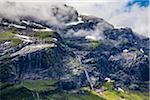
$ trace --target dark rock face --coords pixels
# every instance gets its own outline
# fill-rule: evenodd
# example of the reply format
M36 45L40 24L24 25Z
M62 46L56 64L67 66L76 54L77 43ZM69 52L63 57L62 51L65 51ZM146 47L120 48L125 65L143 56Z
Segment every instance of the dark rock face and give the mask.
M11 55L19 51L23 48L29 46L34 46L31 44L38 45L44 42L41 40L35 39L34 43L23 43L14 47L8 45L8 46L2 45L6 42L1 43L0 52L0 76L1 82L17 82L21 80L26 80L49 79L56 79L60 80L58 85L64 90L69 90L77 88L84 86L89 86L90 82L89 84L87 77L83 68L86 68L89 78L95 88L107 77L108 77L115 81L114 84L115 87L122 87L127 88L129 87L133 89L139 89L139 82L149 81L149 49L150 51L149 45L150 41L149 38L137 36L130 28L125 28L117 29L113 28L113 26L106 22L102 19L93 17L80 16L84 22L76 25L72 25L68 26L63 29L59 29L53 28L58 32L55 36L50 38L56 41L48 44L55 45L51 48L48 47L36 50L34 52L28 52L32 50L25 48L24 52L18 55L12 56ZM102 25L108 26L102 33L98 33L104 35L103 40L89 40L84 37L86 36L68 36L67 32L70 30L77 32L81 30L90 31L94 31L100 23L104 23ZM72 13L67 12L65 13L61 13L62 9L57 7L53 7L53 13L60 22L68 23L69 22L76 21L79 16L78 15L77 11L72 8L68 6L64 5L65 8L70 10ZM42 23L43 27L39 27L37 24L31 25L35 22L29 24L24 26L34 29L44 29L47 27ZM29 35L36 34L36 32L32 32L32 30L28 31L27 28L25 30L21 30L22 35ZM7 25L0 25L0 32L7 30ZM5 22L11 23L7 19ZM19 28L16 30L20 32ZM29 53L23 53L27 52Z
M132 56L128 54L125 54L125 56L123 56L120 58L116 60L111 60L109 61L111 69L111 73L112 71L113 75L110 75L111 78L117 81L116 82L116 83L120 81L121 83L122 81L124 85L127 86L133 83L136 83L138 81L146 81L150 80L148 78L149 68L148 64L149 64L148 58L143 56L144 55L137 56L139 57L132 59L134 58L130 59L125 59L127 58L126 55L128 56Z
M16 80L28 79L32 80L41 79L51 79L49 78L56 79L60 79L61 77L65 77L67 75L71 76L69 75L73 74L72 70L70 70L72 66L74 70L74 68L72 64L67 64L72 61L69 59L76 59L75 55L71 52L65 50L66 49L60 46L57 47L53 49L44 49L40 51L38 51L21 56L18 56L12 59L11 60L7 65L11 68L13 69L11 73L13 73L14 74L10 77L13 82L14 78ZM0 81L4 81L6 80L2 80ZM74 66L77 67L79 66Z
M71 37L74 39L66 39L70 41L70 46L68 43L68 45L73 51L74 52L81 57L81 59L83 66L87 68L89 73L90 78L93 79L93 82L95 86L104 80L104 78L108 77L115 81L115 86L120 87L129 88L127 87L135 83L147 81L149 80L149 60L147 50L149 50L149 46L145 46L149 43L149 39L142 39L133 33L131 29L127 28L124 28L120 29L111 29L104 32L105 38L106 39L102 40L100 45L95 48L91 48L91 42L88 42L81 37Z
M53 6L52 9L52 13L56 18L58 21L66 23L74 21L77 21L78 15L78 13L74 8L64 4L64 5L57 6Z
M54 70L63 66L63 61L61 61L61 60L63 56L62 51L61 53L61 49L57 48L56 49L51 51L52 50L44 50L28 54L24 56L17 58L17 60L16 62L15 60L13 65L17 65L19 67L16 67L17 71L16 73L21 74L30 74L31 72L31 76L34 72L35 74L35 75L32 75L36 77L36 74L39 76L39 78L42 76L44 76L44 72L40 72L40 70L43 71L47 70L48 73L48 69L50 70ZM55 70L54 73L50 73L52 77L55 76L53 77L61 76L62 73L63 75L63 71L61 72L58 71L58 74ZM20 67L20 66L22 66L21 70ZM52 68L49 67L51 66ZM52 75L55 74L57 75ZM59 58L56 58L57 57ZM30 79L30 76L29 77Z

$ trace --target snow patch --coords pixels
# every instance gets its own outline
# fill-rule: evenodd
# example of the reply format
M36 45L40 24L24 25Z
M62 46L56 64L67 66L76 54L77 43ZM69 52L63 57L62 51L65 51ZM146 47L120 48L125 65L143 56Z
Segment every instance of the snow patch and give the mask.
M111 78L106 77L104 80L108 82L114 82L114 80L109 79Z
M143 54L144 52L144 51L141 47L140 50Z
M39 32L37 31L43 32L50 31L54 31L52 29L48 28L44 29L33 29L33 31Z
M7 41L4 43L4 45L8 45L12 42Z
M81 24L79 23L84 23L84 20L83 22L81 17L78 17L78 21L72 22L66 24L67 26Z
M90 40L97 40L97 38L93 36L88 35L88 36L85 37L85 39Z
M26 27L24 26L14 24L10 24L9 27L13 26L14 27L22 29L26 29Z
M29 21L22 20L22 24L23 23L27 25L31 24L30 23Z
M117 90L121 92L123 92L125 91L121 88L119 86Z
M15 53L14 52L11 56L23 55L34 52L40 50L41 50L48 47L55 47L57 46L53 43L54 44L37 44L39 45L32 44L24 47L20 50Z
M33 23L35 26L44 27L43 25L37 23Z
M128 53L128 50L126 49L123 50L124 53Z
M31 42L33 42L30 37L22 35L16 34L14 35L25 42L33 43Z

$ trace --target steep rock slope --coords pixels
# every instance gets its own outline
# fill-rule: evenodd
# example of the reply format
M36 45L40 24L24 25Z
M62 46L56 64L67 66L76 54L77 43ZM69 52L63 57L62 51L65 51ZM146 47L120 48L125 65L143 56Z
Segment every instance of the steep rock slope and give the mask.
M72 92L71 97L78 98L83 98L80 100L84 100L84 96L88 98L89 95L97 99L102 99L101 97L107 98L101 93L109 90L116 93L127 89L138 90L144 92L148 92L149 76L149 38L137 35L129 28L123 28L117 29L103 19L91 16L78 15L77 11L73 8L66 5L62 6L66 8L66 13L62 13L62 9L54 6L52 12L56 18L62 26L53 25L52 21L48 23L42 20L38 20L30 17L31 16L24 16L20 19L16 21L5 18L1 18L0 23L0 78L2 94L13 94L8 90L17 91L25 91L23 98L30 95L32 97L26 99L31 99L35 98L38 100L41 98L44 100L49 100L48 97L50 98L61 99L58 97L64 98L64 96L69 97L69 92ZM89 87L96 95L95 91L97 92L98 97L94 95L82 87ZM105 81L108 81L108 89L105 89ZM6 100L13 95L8 95L7 99L3 96L4 100ZM72 13L68 13L67 9L71 9ZM73 94L82 96L80 97L72 96ZM123 94L128 99L127 93ZM36 87L32 84L37 84L37 87ZM120 95L119 98L125 98ZM55 96L57 94L58 98Z

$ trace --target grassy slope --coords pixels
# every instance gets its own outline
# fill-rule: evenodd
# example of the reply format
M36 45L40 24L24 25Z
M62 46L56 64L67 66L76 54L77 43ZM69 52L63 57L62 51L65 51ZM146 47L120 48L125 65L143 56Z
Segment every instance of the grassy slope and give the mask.
M64 93L60 93L58 94L54 94L49 96L48 99L49 100L106 100L104 99L103 98L98 96L91 93L87 94L88 95L81 94L77 94L73 93L75 94Z
M144 94L140 92L137 92L133 91L122 93L124 92L113 91L107 90L109 91L104 92L104 98L106 98L108 100L119 100L123 98L125 98L125 100L149 100L149 97Z
M15 34L14 34L10 31L6 31L8 32L0 33L0 42L6 41L10 41L12 44L12 46L15 46L23 42L21 41L23 40L17 39L19 38L14 38Z
M58 81L50 80L37 80L35 81L23 81L19 84L13 85L15 84L2 84L1 82L0 87L0 94L1 100L35 100L33 99L37 97L36 94L41 92L54 90L56 88L54 84L56 84L54 83Z
M94 94L89 92L89 93L85 95L86 94L82 94L70 93L62 92L55 90L57 88L55 84L58 81L52 80L36 80L34 81L26 81L20 82L22 83L17 85L9 84L2 84L1 82L0 87L0 94L1 100L34 100L34 99L38 100L38 98L37 93L39 96L40 100L104 100L104 99ZM49 94L44 94L43 96L43 92L44 93L46 92ZM51 91L53 93L48 93Z
M0 94L1 100L10 100L11 97L11 100L33 100L33 98L37 100L40 98L40 100L106 100L123 100L121 99L125 98L125 100L149 100L148 95L147 93L143 93L139 92L131 91L120 92L113 89L111 83L107 83L103 85L103 88L105 88L105 92L104 90L103 94L99 94L94 91L91 91L87 89L82 89L86 92L85 94L81 94L64 92L60 91L62 92L56 90L57 88L57 84L56 86L57 81L53 80L37 80L33 81L22 81L21 84L16 85L10 84L0 84L0 90L1 90Z
M46 31L44 32L37 32L35 35L35 37L37 37L41 39L44 39L50 37L52 37L56 34L53 32Z
M112 84L113 83L105 83L103 86L104 89L105 87L105 91L104 91L102 96L106 99L109 100L122 100L120 99L125 98L125 100L149 100L149 98L148 93L144 93L143 91L143 93L138 91L127 91L121 92L113 89Z
M55 80L51 81L53 80L38 80L34 81L23 81L21 84L21 86L23 86L28 89L32 91L40 92L44 91L48 91L56 89L56 86L54 84L58 81L53 81Z
M1 84L0 89L0 96L1 100L33 100L32 92L27 89L23 87L18 85L8 84Z

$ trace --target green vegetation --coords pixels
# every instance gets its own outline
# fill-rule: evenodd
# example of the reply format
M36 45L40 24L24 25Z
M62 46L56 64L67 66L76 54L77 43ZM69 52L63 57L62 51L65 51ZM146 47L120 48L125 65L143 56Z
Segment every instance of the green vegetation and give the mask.
M0 83L0 96L2 100L104 100L103 98L98 96L91 92L87 91L84 91L88 93L84 94L70 93L62 91L57 91L57 87L56 85L57 81L55 80L34 80L30 81L32 80L28 81L23 81L19 84L13 85L15 84Z
M12 33L16 33L17 29L13 26L11 26L8 31Z
M49 96L48 95L48 100L106 100L104 99L103 98L89 92L86 93L88 94L84 94L70 93L71 94L67 93L63 93L53 94Z
M120 100L124 98L126 99L124 100L149 100L149 98L148 93L144 93L137 91L132 91L126 90L123 92L115 90L112 85L114 83L109 82L111 83L106 82L106 84L105 82L102 88L104 88L104 91L102 95L105 99L110 100Z
M7 83L3 84L5 83L0 83L0 96L2 99L3 100L35 100L33 99L39 100L36 98L40 98L39 94L43 92L50 91L56 89L55 83L58 81L52 80L36 80L34 81L23 81L19 84L9 84Z
M90 40L92 48L96 48L102 44L102 41L93 41L95 40L91 41Z
M23 41L17 38L13 38L9 40L11 41L13 46L15 46L22 43Z
M1 100L34 100L33 95L32 97L32 92L25 88L18 85L10 84L6 84L8 83L2 84L1 82L0 89L0 96Z
M50 37L54 37L55 36L55 32L52 32L47 31L43 32L38 32L35 34L35 38L36 37L40 39L45 39Z
M141 54L141 51L136 48L132 47L131 48L130 46L129 51L132 51L136 53L137 54Z
M8 39L13 37L15 35L11 32L3 32L5 33L0 33L0 42Z
M16 35L10 31L6 31L8 32L0 33L0 42L9 41L11 42L12 46L15 46L23 42L23 41L19 39L14 37Z
M125 100L149 100L149 99L148 95L146 95L140 92L131 91L127 92L121 92L113 90L108 90L104 92L104 97L108 100L122 100L120 99L125 98Z
M28 89L32 91L40 92L45 91L55 90L56 88L56 86L54 84L58 81L50 80L38 80L34 81L22 81L21 86L23 86Z
M102 87L104 90L113 90L113 82L105 82Z
M131 51L139 51L137 48L131 47L128 49Z
M86 87L80 89L85 92L83 93L74 93L62 91L58 91L57 88L58 88L56 84L57 84L57 81L55 80L32 80L29 81L23 81L19 84L13 85L15 84L1 83L0 84L0 96L2 100L39 100L123 100L121 99L125 98L125 100L149 100L149 98L148 93L143 93L136 91L126 91L122 92L118 91L113 88L113 84L112 82L108 83L108 82L103 84L102 88L105 90L100 94L95 91L91 90L90 89Z
M56 37L56 33L51 31L47 31L43 32L38 32L33 36L40 40L46 43L55 43L56 42L54 38Z

